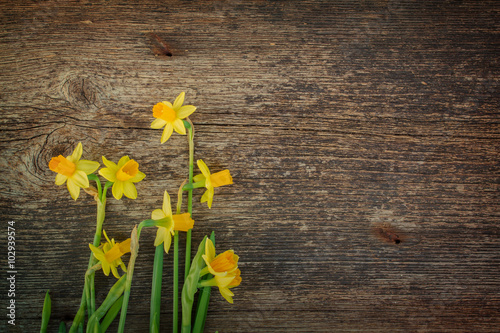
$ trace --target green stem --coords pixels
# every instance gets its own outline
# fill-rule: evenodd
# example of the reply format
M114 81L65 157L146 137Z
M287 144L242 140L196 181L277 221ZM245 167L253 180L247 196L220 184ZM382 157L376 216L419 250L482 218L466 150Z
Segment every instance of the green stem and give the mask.
M87 327L87 333L92 332L100 332L100 328L99 321L108 311L121 296L124 291L126 280L128 280L128 274L126 273L116 282L110 290L107 296L101 305L94 313L89 319Z
M174 252L173 275L174 273L173 280L173 332L176 333L178 332L178 313L179 293L178 286L179 264L179 257L178 253L179 241L179 233L176 229L174 236Z
M174 236L174 248L173 271L173 325L173 332L178 333L178 327L179 293L179 280L178 282L179 274L179 232L175 229ZM183 194L183 185L187 182L185 181L181 185L178 192L178 197L176 209L176 214L180 214L182 208Z
M205 179L204 179L200 181L195 183L189 183L183 186L182 188L185 192L186 191L198 188L204 188L206 183Z
M196 314L195 321L192 331L192 333L203 333L204 328L208 310L208 306L211 294L212 287L202 287L200 295L198 302L198 306ZM209 277L213 277L210 274Z
M194 129L192 123L189 121L184 121L184 124L188 131L189 153L189 176L188 183L193 183L194 159ZM191 230L187 230L186 241L185 264L185 278L187 278L190 269L191 259ZM190 213L192 219L192 206L193 190L189 188L188 193L188 213Z
M88 269L85 275L85 279L86 293L86 300L91 299L91 293L95 294L94 289L93 279L94 275L97 270L101 269L101 264L97 264ZM95 304L94 302L94 307L91 312L91 310L89 307L89 302L87 302L88 311L89 315L91 313L93 314L95 311ZM95 298L94 301L95 303Z
M79 324L83 321L85 314L85 306L87 309L89 318L95 311L95 298L94 277L94 273L89 276L89 280L85 279L85 282L81 300L80 307L74 320L69 332L74 333L77 331ZM105 217L106 195L107 189L114 183L107 182L101 194L101 196L97 202L97 208L96 229L93 242L94 246L98 247L100 243L102 232L102 228ZM95 263L95 259L91 251L87 269L90 269ZM87 298L86 293L87 288L90 288L90 299Z
M131 255L129 263L127 267L127 275L121 310L119 325L118 330L119 333L123 333L124 331L127 311L130 294L132 280L135 264L136 259L138 254L139 246L139 236L137 226L135 226L132 232L131 237Z
M195 322L192 331L194 333L203 333L204 328L208 310L208 307L210 299L212 287L208 286L206 287L202 287L201 290L198 302L198 305L196 313ZM216 233L212 232L210 238L215 247L215 234ZM203 280L208 280L214 277L210 274L208 274L201 279ZM202 272L199 273L202 275ZM202 271L206 268L205 267Z
M100 199L102 195L102 192L101 183L97 175L93 174L87 176L89 180L94 180L96 183L97 188L98 192L98 198Z
M156 247L154 259L153 273L152 282L151 301L150 306L150 332L153 332L153 327L159 330L159 325L161 301L162 278L163 268L164 248L163 243Z
M101 239L103 223L105 218L105 214L106 198L104 195L97 203L97 216L96 231L94 237L93 245L97 247L99 246ZM95 272L92 272L89 277L90 297L90 303L88 307L88 316L90 317L95 311L95 287L94 282ZM91 252L91 258L89 261L89 268L93 266L96 261ZM105 192L101 194L105 194Z

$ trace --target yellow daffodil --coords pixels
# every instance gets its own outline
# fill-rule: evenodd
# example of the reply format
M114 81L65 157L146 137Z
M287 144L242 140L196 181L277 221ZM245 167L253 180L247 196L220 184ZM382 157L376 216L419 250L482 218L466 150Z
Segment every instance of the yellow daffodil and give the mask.
M181 92L174 101L173 106L169 101L164 101L156 104L153 108L153 115L156 119L151 123L151 128L155 129L159 129L165 126L161 139L161 143L165 143L169 138L173 132L173 130L182 135L186 135L186 130L182 120L192 114L196 109L196 107L192 105L181 105L184 103L185 93Z
M120 278L117 271L117 267L120 266L124 272L126 272L126 268L120 257L131 251L130 248L131 240L130 238L120 243L116 243L113 239L109 239L105 231L103 229L103 233L107 241L98 248L91 244L89 246L95 257L100 263L103 271L106 276L110 275L109 274L110 270L116 278Z
M91 174L97 170L100 164L98 162L86 160L80 160L83 150L81 141L70 156L64 157L61 155L52 158L49 164L49 169L57 173L55 180L55 185L61 185L67 182L67 188L72 198L75 200L79 197L80 192L80 188L89 188L89 181L87 175Z
M137 199L137 190L134 184L145 178L145 174L139 171L139 165L136 161L131 159L127 156L123 156L119 161L118 164L108 160L103 155L102 159L106 167L99 170L99 174L109 181L114 182L112 189L113 196L119 201L123 195L131 199Z
M194 222L189 213L179 214L172 215L170 197L167 191L164 192L163 204L162 209L157 209L152 212L152 220L159 220L165 218L170 218L173 222L170 228L158 227L154 245L157 246L163 243L165 251L167 254L171 244L171 237L174 233L175 230L183 231L187 232L188 230L193 228Z
M220 186L233 184L233 180L228 169L212 174L211 174L209 169L202 159L197 160L197 164L202 174L197 175L192 179L196 183L204 181L204 185L207 189L203 195L201 199L201 203L206 202L210 209L213 201L214 191L214 187L220 187Z
M241 272L238 268L238 263L239 257L235 255L233 250L229 250L217 256L216 257L215 248L211 240L207 239L205 246L205 254L202 256L207 266L201 271L200 276L210 273L215 276L212 279L200 281L202 286L217 286L221 294L229 303L233 303L232 295L233 297L234 295L229 289L240 285L241 281Z
M214 276L224 276L237 270L239 257L235 255L233 250L228 250L223 253L216 256L215 248L212 241L208 238L205 244L205 254L202 256L207 266L207 270Z

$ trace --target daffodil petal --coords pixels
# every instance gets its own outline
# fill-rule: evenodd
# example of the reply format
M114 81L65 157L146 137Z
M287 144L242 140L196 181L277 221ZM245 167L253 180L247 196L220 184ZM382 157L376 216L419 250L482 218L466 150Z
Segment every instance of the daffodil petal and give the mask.
M109 263L108 263L105 261L101 261L101 264L103 272L106 276L109 276L110 271L110 267Z
M76 165L77 170L80 170L84 172L88 175L93 173L94 172L98 169L100 165L98 162L87 160L81 160L77 162Z
M173 104L173 108L175 111L179 110L184 102L185 96L185 92L181 92L177 97L174 102Z
M114 182L116 181L116 170L114 173L112 169L108 168L103 168L99 170L99 174L103 177L109 181Z
M55 183L56 185L60 185L64 184L64 183L67 179L68 177L61 174L57 174L55 179Z
M170 197L167 191L165 191L164 194L162 209L165 214L165 216L172 216L171 203Z
M108 243L112 243L108 236L107 235L107 234L103 228L103 233Z
M167 233L167 232L166 228L162 227L158 227L154 244L155 247L163 243L165 236Z
M205 249L205 254L210 262L214 260L216 254L215 249L213 242L209 239L206 240Z
M228 275L228 272L219 272L214 270L210 264L207 264L207 267L210 273L216 277L224 277Z
M198 159L197 162L198 167L202 173L205 177L205 178L210 179L210 171L206 164L205 163L202 159Z
M218 286L223 288L226 287L234 280L235 276L236 275L227 275L223 276L215 275L214 279L215 278L217 282L217 284Z
M115 278L119 279L120 277L116 268L114 265L112 265L110 266L113 276L114 274Z
M166 125L168 123L165 120L157 118L151 124L151 128L155 129L159 129Z
M81 158L83 151L82 144L80 141L70 157L71 162L75 163Z
M240 285L242 281L241 275L241 271L239 269L234 273L235 277L228 286L228 288L232 288L236 287Z
M173 109L173 107L172 103L171 103L167 101L163 101L161 102L169 107L169 108Z
M209 208L211 208L213 200L214 194L214 188L212 187L207 190L208 194L209 192L208 196L208 200L207 203Z
M211 260L209 259L207 255L203 254L205 255L202 255L203 260L204 258L205 263L207 266L207 271L210 264Z
M186 130L183 122L181 119L177 119L172 123L173 127L176 132L182 135L184 135L186 134Z
M134 183L139 182L145 178L146 176L143 172L139 171L138 171L136 175L129 180L129 181Z
M203 174L199 174L193 177L193 182L197 182L201 181L205 179L205 176Z
M225 287L227 288L219 288L219 290L221 294L229 303L233 304L233 301L232 296L234 296L234 293L229 290L229 288Z
M123 191L125 196L131 199L136 199L137 197L137 190L135 186L132 182L127 181L122 183L123 185Z
M213 187L209 187L211 188L207 189L201 198L201 203L207 202L208 207L211 208L211 207L213 200L214 193L214 189Z
M89 187L89 181L85 172L77 170L76 170L73 175L68 179L70 179L78 186L82 188L85 188Z
M75 183L71 178L68 178L67 183L67 188L70 193L71 197L76 201L79 196L80 192L80 187L77 185Z
M208 196L209 194L207 189L202 196L200 202L203 203L208 201Z
M151 217L151 219L155 220L159 220L165 218L166 216L162 209L156 209L152 212Z
M103 260L104 258L104 253L98 248L91 244L89 244L89 247L93 253L95 258L99 261Z
M117 165L113 162L107 159L103 156L102 155L102 159L105 166L110 169L116 173L116 172L118 169Z
M161 141L161 143L164 143L169 139L173 132L173 128L172 124L168 123L167 123L162 134Z
M119 169L125 165L126 163L130 161L130 158L128 156L125 156L121 157L117 165L118 169Z
M112 189L112 193L116 200L120 200L122 198L124 190L123 187L123 182L119 181L116 181L113 185Z
M187 117L193 113L197 109L195 106L191 105L184 105L186 106L182 106L177 113L177 117L181 119L183 119Z
M167 254L169 250L171 245L171 234L168 232L167 232L164 239L164 249Z

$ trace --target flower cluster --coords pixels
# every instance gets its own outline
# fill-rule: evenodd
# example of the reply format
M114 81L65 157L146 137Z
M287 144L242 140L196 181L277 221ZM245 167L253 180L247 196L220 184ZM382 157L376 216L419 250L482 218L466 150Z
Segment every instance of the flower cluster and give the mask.
M174 292L173 331L178 332L179 252L179 232L186 232L185 271L182 289L182 332L191 332L191 318L194 296L199 291L202 295L198 304L197 313L192 332L202 332L208 306L211 287L218 287L221 294L229 303L233 303L233 293L231 289L240 285L242 278L238 264L239 258L232 249L216 255L215 244L215 235L213 231L210 239L206 236L198 247L198 251L191 262L191 230L194 226L193 213L193 191L197 189L205 189L200 201L211 209L216 188L234 183L229 169L212 173L205 162L201 158L196 161L200 173L194 176L194 125L188 117L197 109L192 105L184 105L185 93L181 92L173 103L166 101L155 104L152 109L155 120L150 124L153 129L163 129L160 142L165 143L174 131L182 135L188 134L189 154L188 179L180 186L176 214L172 213L171 200L166 189L163 194L162 208L153 210L150 219L144 220L134 227L129 238L121 242L109 238L103 228L107 192L110 187L113 197L119 201L123 196L135 200L138 196L136 185L147 176L140 169L139 163L128 156L122 156L116 163L102 156L103 168L99 169L101 163L94 161L81 159L83 152L82 143L78 143L71 155L65 157L61 155L52 158L49 163L49 169L57 174L55 178L55 185L66 185L71 197L76 201L82 189L93 195L97 204L97 216L94 242L89 244L90 256L85 278L84 293L70 333L84 328L87 317L87 331L104 331L119 311L121 312L118 332L123 332L135 264L139 250L139 237L143 227L157 227L156 236L153 243L156 247L152 283L150 331L159 331L162 275L164 254L169 252L173 240L174 243L174 267L173 288ZM94 276L100 268L107 277L111 272L117 280L98 309L96 306ZM182 213L182 196L188 191L187 212ZM129 252L128 267L124 264L122 257ZM99 175L107 182L102 187ZM96 188L90 186L90 181L95 181ZM119 274L117 267L121 267L123 274ZM102 234L106 241L101 243ZM44 314L48 311L44 305Z
M49 169L57 173L55 181L55 185L61 185L67 182L67 187L71 196L75 201L79 196L80 192L80 188L86 189L90 186L88 176L95 172L101 166L98 162L86 160L80 160L83 151L82 144L79 143L72 154L66 158L60 155L51 159L49 163ZM108 160L102 155L102 160L106 167L99 170L99 174L112 183L112 190L113 196L119 201L123 195L131 199L137 199L137 191L134 183L139 182L145 178L145 174L139 171L139 164L127 156L123 156L117 164Z

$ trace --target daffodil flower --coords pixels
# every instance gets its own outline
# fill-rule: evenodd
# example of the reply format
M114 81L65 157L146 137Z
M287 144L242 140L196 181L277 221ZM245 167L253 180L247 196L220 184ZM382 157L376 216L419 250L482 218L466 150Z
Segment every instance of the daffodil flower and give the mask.
M145 178L145 174L139 171L139 165L136 161L131 159L127 156L123 156L119 161L118 164L108 160L103 155L102 159L106 167L99 170L99 174L108 180L114 183L112 189L113 196L119 201L123 195L131 199L137 199L137 190L134 184Z
M200 184L204 184L207 190L201 198L201 203L207 202L208 207L211 208L213 200L214 192L214 188L222 186L227 185L233 184L233 180L228 169L212 174L211 174L209 169L203 160L199 159L197 162L198 167L202 173L193 177L193 182ZM194 188L198 187L195 183Z
M189 213L179 214L172 215L170 196L166 190L164 194L162 209L157 209L152 212L151 218L154 220L158 220L166 218L170 218L173 222L173 224L171 224L171 228L159 227L158 228L155 240L154 245L157 246L163 243L165 252L167 253L171 245L171 237L174 233L175 230L183 231L187 232L188 230L193 228L194 222Z
M131 251L130 246L131 242L130 238L120 243L116 243L113 239L109 239L105 231L103 229L103 233L107 241L98 248L91 244L89 246L95 257L100 263L103 271L106 276L109 276L110 270L116 278L121 278L118 274L117 267L120 266L125 273L126 271L126 267L120 257Z
M165 143L170 137L174 130L181 135L186 135L186 130L182 120L192 114L196 109L196 107L192 105L181 105L184 103L185 93L181 92L174 101L173 106L169 101L164 101L156 104L153 108L153 115L156 119L151 124L151 128L156 129L160 129L165 126L161 139L161 143Z
M98 162L86 160L80 160L83 150L81 141L70 156L64 157L61 155L52 158L49 164L49 169L57 173L55 180L55 185L61 185L67 182L67 188L72 198L75 200L79 197L80 192L80 188L89 188L89 181L87 175L90 175L98 169L100 164Z
M217 286L221 294L229 303L233 303L232 296L235 296L229 289L240 285L241 281L241 272L238 268L238 263L239 257L235 255L233 250L229 250L217 256L216 257L215 248L211 240L207 238L205 245L205 254L202 256L207 266L201 270L200 275L201 276L211 273L214 277L208 280L203 280L200 282L200 286Z

